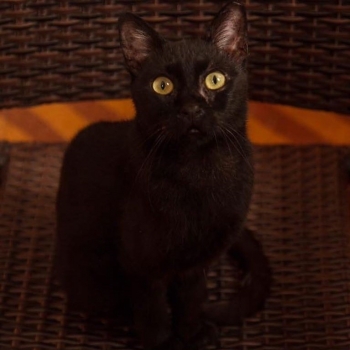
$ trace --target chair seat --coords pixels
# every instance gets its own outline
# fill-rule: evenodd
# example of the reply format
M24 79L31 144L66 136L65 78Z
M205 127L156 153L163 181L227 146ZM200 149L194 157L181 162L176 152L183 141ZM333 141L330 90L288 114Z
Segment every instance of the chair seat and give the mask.
M328 349L350 349L350 235L347 224L347 206L345 196L345 183L340 161L349 148L320 146L297 147L289 146L265 146L255 148L256 182L254 196L248 220L248 226L257 232L271 263L274 281L271 295L264 311L247 320L242 327L225 327L220 329L220 343L216 349ZM67 311L64 295L52 277L52 267L55 225L54 204L61 162L65 145L23 144L12 144L10 150L10 161L7 180L0 199L0 349L87 349L120 350L133 349L138 346L132 332L126 328L117 326L112 320L89 318L85 315ZM235 268L224 258L210 270L208 279L211 300L229 298L237 284Z

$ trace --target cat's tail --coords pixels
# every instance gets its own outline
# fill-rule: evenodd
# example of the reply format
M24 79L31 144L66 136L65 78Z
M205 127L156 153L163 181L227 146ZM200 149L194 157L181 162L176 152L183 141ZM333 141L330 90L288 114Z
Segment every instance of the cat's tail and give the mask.
M251 316L263 307L266 299L269 294L272 280L271 273L268 260L264 254L261 245L254 237L252 231L245 229L237 243L228 251L229 257L238 260L242 267L245 273L244 278L239 289L232 299L226 301L212 302L205 305L204 310L204 318L209 321L214 323L220 326L241 324L245 318Z

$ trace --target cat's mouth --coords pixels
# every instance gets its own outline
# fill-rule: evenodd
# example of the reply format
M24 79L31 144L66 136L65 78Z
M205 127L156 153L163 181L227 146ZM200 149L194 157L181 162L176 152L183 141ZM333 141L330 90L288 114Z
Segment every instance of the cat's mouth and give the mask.
M210 137L211 139L211 134L209 128L205 125L201 125L204 123L200 123L192 122L194 123L189 123L186 125L179 125L178 133L176 137L174 138L178 137L181 139L186 139L191 143L193 142L198 143L196 142L204 143L209 140Z
M199 131L199 128L195 127L190 127L189 132L190 135L198 135L202 133L200 129Z
M186 128L185 134L190 140L194 141L196 140L197 141L201 140L201 142L208 138L208 132L205 127L204 125L196 125L196 123L193 123Z
M201 136L205 134L205 131L203 125L195 121L193 121L187 126L187 130L186 133L191 136Z

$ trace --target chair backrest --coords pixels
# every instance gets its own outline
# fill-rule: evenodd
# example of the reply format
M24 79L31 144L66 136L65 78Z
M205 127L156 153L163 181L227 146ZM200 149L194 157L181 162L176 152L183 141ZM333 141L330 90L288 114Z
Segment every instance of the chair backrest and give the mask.
M224 1L192 0L188 1L156 0L141 1L92 0L59 1L25 0L2 0L0 4L0 107L4 108L60 101L128 97L129 77L123 67L123 62L118 43L117 24L119 15L126 11L132 11L142 16L156 27L165 36L172 39L203 34L207 24ZM349 78L350 64L350 29L349 2L340 0L278 0L274 1L258 0L246 0L249 19L251 90L251 99L350 113L350 82Z

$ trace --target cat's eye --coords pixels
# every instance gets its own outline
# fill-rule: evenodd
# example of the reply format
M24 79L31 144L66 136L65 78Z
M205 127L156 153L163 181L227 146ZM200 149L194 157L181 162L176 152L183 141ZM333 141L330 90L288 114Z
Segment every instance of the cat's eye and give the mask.
M226 81L226 79L224 75L220 72L216 71L218 72L213 72L207 75L205 79L205 84L208 89L212 90L216 90L224 86Z
M159 77L155 79L153 83L153 90L157 93L162 95L166 95L170 94L173 90L174 89L174 85L172 81L169 78L165 77Z

